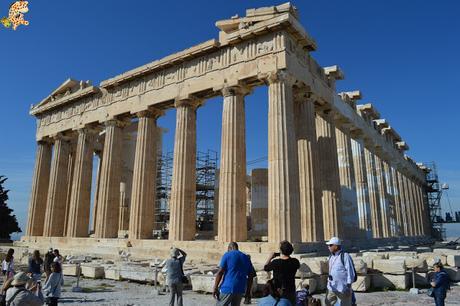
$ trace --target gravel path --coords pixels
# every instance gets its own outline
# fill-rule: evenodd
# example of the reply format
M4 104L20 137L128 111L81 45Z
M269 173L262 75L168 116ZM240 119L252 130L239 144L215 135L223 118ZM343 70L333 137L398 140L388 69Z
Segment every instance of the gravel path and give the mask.
M157 305L168 305L169 299L168 295L155 295L154 287L150 285L139 284L125 281L120 282L108 280L100 280L84 279L80 281L80 285L84 290L84 292L72 292L71 288L76 282L76 278L72 277L65 277L65 284L60 304L65 305ZM393 306L418 305L434 305L433 299L424 294L413 295L408 292L400 291L389 291L385 292L357 293L358 305L389 305ZM184 306L193 306L214 305L215 303L211 295L207 294L199 294L188 290L184 292ZM454 285L446 301L446 305L460 305L460 285ZM253 299L253 305L256 305L256 299Z

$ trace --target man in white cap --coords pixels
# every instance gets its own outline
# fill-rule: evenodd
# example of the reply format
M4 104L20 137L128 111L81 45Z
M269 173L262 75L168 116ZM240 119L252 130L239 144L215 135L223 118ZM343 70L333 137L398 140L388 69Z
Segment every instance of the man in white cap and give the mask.
M342 250L342 243L340 239L336 237L333 237L328 241L326 243L331 254L329 258L329 271L327 287L326 300L325 298L326 305L335 305L339 302L341 306L352 306L352 289L351 287L352 283L356 281L356 273L352 259L350 255Z
M27 274L23 272L19 272L12 278L6 281L3 287L4 291L8 288L6 292L6 298L5 298L7 305L14 306L25 305L32 306L36 306L43 305L43 299L31 291L35 291L39 288L35 284L29 291L26 287L26 285L31 284L32 280Z

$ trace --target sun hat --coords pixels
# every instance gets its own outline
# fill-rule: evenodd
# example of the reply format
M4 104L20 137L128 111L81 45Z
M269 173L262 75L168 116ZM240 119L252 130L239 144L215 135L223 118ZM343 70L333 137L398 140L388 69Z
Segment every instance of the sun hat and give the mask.
M20 272L15 275L14 276L13 280L11 284L13 286L19 286L24 285L31 279L27 274L23 272Z

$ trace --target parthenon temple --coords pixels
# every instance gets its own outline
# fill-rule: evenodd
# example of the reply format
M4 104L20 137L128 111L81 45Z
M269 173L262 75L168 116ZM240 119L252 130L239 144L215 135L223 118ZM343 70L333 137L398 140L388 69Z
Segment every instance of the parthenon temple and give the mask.
M167 240L162 240L164 244L202 243L197 239L196 188L196 111L209 98L222 97L223 106L218 191L215 202L214 234L210 240L217 244L232 241L251 243L251 220L264 219L266 226L262 231L266 243L277 243L286 239L299 245L318 242L337 236L349 241L359 241L431 236L431 226L425 190L427 167L415 162L405 154L409 147L388 120L381 117L374 104L357 102L362 98L361 91L336 92L336 82L345 78L339 66L322 67L312 58L317 45L299 22L297 10L291 3L276 6L246 10L246 16L217 21L218 39L212 39L103 81L97 86L87 81L67 80L42 101L31 107L30 114L37 118L37 148L26 234L20 243L43 245L49 243L78 246L129 242L135 247L155 248L159 239L153 239L155 225L155 197L158 155L161 150L161 134L157 121L168 109L176 108L176 122ZM268 87L268 169L265 173L266 189L265 201L258 201L252 216L247 207L247 179L245 98L258 86Z

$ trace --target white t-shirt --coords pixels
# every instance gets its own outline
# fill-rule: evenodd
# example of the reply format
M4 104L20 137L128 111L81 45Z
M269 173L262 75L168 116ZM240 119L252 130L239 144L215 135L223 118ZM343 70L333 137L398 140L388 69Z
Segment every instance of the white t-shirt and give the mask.
M13 257L9 263L4 260L2 262L2 271L7 271L5 270L13 271L14 269L14 262Z

